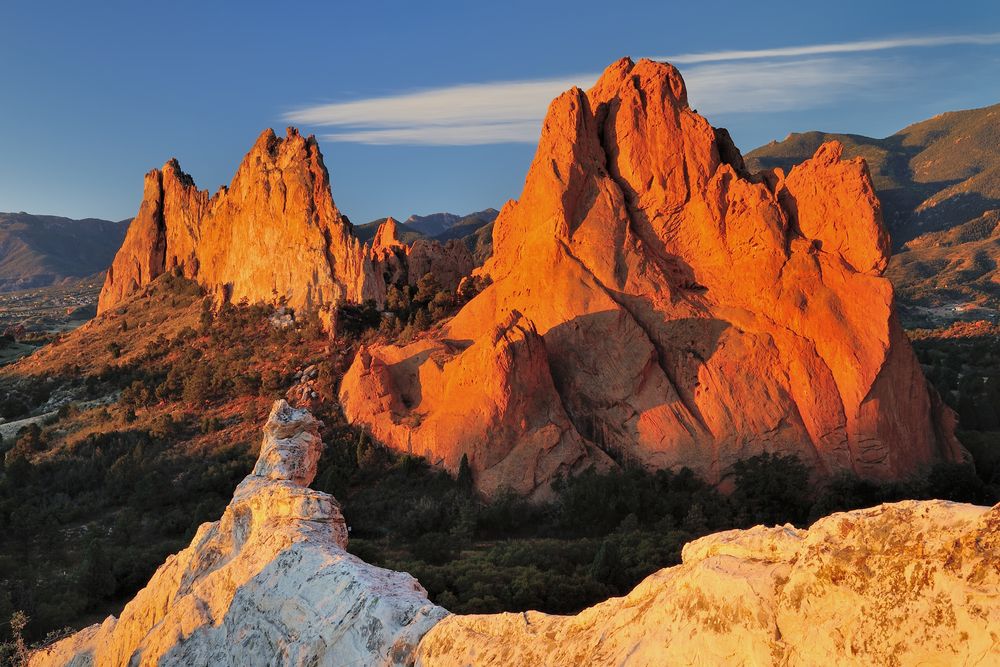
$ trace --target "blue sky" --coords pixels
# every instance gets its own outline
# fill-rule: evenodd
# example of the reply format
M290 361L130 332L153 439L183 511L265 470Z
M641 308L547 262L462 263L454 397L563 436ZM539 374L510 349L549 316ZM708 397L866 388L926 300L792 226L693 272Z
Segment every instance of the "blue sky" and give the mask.
M519 194L548 99L570 85L589 86L604 67L621 56L671 58L687 77L691 103L715 125L728 127L743 151L795 131L817 129L885 136L914 121L945 111L1000 103L1000 3L996 2L684 2L323 2L62 2L7 0L0 7L0 210L117 219L133 216L141 197L142 175L174 155L202 188L213 191L228 180L262 128L294 124L320 138L337 204L356 224L386 215L399 217L445 210L461 213L501 204Z

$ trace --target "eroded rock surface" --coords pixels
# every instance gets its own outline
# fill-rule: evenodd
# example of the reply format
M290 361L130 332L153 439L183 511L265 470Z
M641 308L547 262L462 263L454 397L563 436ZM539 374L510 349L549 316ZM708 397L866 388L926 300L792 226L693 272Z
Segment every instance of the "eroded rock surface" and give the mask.
M239 485L221 520L202 525L188 548L168 558L117 619L110 617L33 656L30 665L119 667L123 665L231 666L274 665L390 665L411 663L417 640L447 612L429 602L422 587L409 575L370 566L345 551L348 532L337 502L330 495L309 489L323 445L318 434L318 422L307 412L277 401L268 420L255 470Z
M1000 510L937 501L905 502L828 516L804 531L789 526L724 532L699 539L683 547L683 564L651 575L626 596L601 603L574 616L553 616L535 612L447 617L432 628L419 645L419 667L617 665L658 667L674 665L780 666L928 666L1000 664Z
M467 246L459 239L450 239L444 242L432 239L417 239L408 245L400 239L397 221L390 217L378 227L369 252L372 262L382 269L385 285L408 285L415 286L422 277L429 273L433 274L441 287L454 291L464 277L469 276L475 267L475 262Z
M103 313L120 304L164 272L177 271L211 289L218 301L283 302L298 310L324 310L342 302L386 301L386 276L393 282L414 284L427 272L435 273L441 285L452 290L474 267L472 256L461 241L419 241L411 246L396 243L391 224L385 224L370 249L359 242L332 199L328 174L316 140L290 127L284 140L267 129L245 157L231 183L212 196L198 188L174 159L146 175L142 204L108 272L100 297L98 311Z
M702 538L683 547L683 564L655 572L624 597L610 599L571 617L531 612L459 616L432 605L410 575L374 568L343 552L347 534L331 497L299 487L293 480L309 476L317 440L306 413L281 405L273 414L259 464L238 490L222 521L203 526L191 547L168 559L120 617L86 629L33 656L30 665L314 665L324 667L352 665L612 667L658 667L674 665L779 666L991 666L1000 660L1000 504L992 509L940 501L909 501L831 515L802 530L790 526L727 531Z
M651 468L687 466L714 482L724 477L734 461L764 452L797 455L819 475L843 469L877 480L903 477L934 461L962 459L951 414L932 394L894 312L892 286L883 275L890 246L864 161L841 159L841 146L831 142L786 175L779 169L751 176L728 136L689 108L683 79L669 64L624 59L610 66L591 91L569 90L551 104L520 201L505 205L493 230L494 254L483 270L494 282L429 337L404 347L372 345L360 353L340 386L347 416L393 448L422 454L454 471L467 453L478 488L489 494L507 486L524 493L544 493L553 473L630 460ZM514 317L537 341L514 353L495 333Z
M362 245L351 235L350 226L332 202L328 175L315 139L303 137L291 127L285 139L277 138L271 129L264 132L242 162L230 185L209 198L173 160L146 175L143 202L108 273L99 303L101 313L122 302L164 271L179 270L227 299L272 302L284 297L290 306L300 309L319 308L345 300L359 301L385 298L379 274L372 266Z

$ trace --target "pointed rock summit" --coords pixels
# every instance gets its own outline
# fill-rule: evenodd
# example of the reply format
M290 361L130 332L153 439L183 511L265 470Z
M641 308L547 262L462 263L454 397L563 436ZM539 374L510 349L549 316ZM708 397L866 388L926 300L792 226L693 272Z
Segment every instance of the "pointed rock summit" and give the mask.
M241 164L231 183L212 196L196 187L193 179L181 170L176 158L146 175L142 204L108 273L99 298L98 314L115 308L165 272L178 271L209 289L218 301L283 302L297 310L324 310L343 302L385 304L386 281L415 284L426 272L434 272L440 285L453 290L474 267L472 256L462 242L419 241L411 247L400 242L396 221L390 218L381 226L371 249L360 243L332 199L328 174L315 138L303 138L295 128L288 128L286 138L278 138L270 128L262 133Z
M503 208L493 230L494 254L483 270L494 282L432 335L407 346L370 346L359 355L343 381L340 395L348 417L397 450L419 454L454 471L467 454L479 489L489 494L508 486L524 494L543 493L555 475L591 465L604 466L634 462L650 468L689 466L710 480L722 481L735 461L765 452L797 455L819 475L845 470L878 480L903 477L934 461L962 459L951 415L929 388L894 312L892 286L883 275L890 245L865 162L843 159L839 143L824 144L812 159L786 173L777 170L750 175L729 136L690 109L680 72L668 64L623 59L610 66L590 92L572 88L551 103L521 198Z
M373 256L380 256L398 249L405 248L405 244L401 241L399 233L398 222L390 216L378 228L372 241L371 252Z

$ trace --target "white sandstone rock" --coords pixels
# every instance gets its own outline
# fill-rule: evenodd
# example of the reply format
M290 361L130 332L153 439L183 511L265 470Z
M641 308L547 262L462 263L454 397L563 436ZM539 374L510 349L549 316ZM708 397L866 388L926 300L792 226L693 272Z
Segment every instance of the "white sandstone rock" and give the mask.
M535 612L446 617L419 644L417 665L421 667L535 665L722 666L893 666L1000 665L1000 505L992 509L938 501L908 501L825 517L806 530L783 527L728 531L702 538L685 546L682 565L652 574L625 597L611 599L573 616L553 616Z
M481 666L687 665L777 667L860 665L892 666L1000 665L1000 510L938 501L909 501L828 516L804 531L790 526L727 531L696 540L683 548L683 564L652 574L625 597L611 599L573 616L554 616L535 612L458 616L430 603L420 585L411 576L371 566L348 554L346 526L333 497L310 489L322 445L315 419L279 400L270 414L255 471L241 483L220 522L202 525L189 548L168 558L120 616L86 629L33 656L30 665L326 666L413 665L420 667Z
M168 558L117 619L110 617L32 656L31 665L117 666L126 665L228 666L299 665L391 665L412 663L414 648L422 635L448 612L429 603L424 590L411 576L371 566L346 552L347 530L337 502L330 496L305 487L312 482L323 445L318 434L318 422L306 411L293 409L279 400L271 411L255 471L240 484L220 521L202 525L188 548Z

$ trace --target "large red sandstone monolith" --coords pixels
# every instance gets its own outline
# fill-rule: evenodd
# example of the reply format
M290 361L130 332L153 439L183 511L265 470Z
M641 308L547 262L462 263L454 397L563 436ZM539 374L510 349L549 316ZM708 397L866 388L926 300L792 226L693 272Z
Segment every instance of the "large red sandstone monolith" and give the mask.
M723 478L735 461L765 452L796 455L819 474L846 469L867 478L897 479L935 461L961 458L951 416L929 389L914 354L894 314L892 286L883 275L890 246L865 162L842 160L839 144L828 144L786 176L779 171L750 176L730 138L689 108L682 76L669 64L623 59L609 67L591 91L569 90L551 104L522 196L504 207L494 227L494 255L484 269L494 283L433 334L408 346L370 346L360 353L342 383L341 396L347 416L394 449L419 454L454 470L467 454L479 489L489 494L507 486L523 493L543 493L555 474L630 460L651 468L688 466L714 482Z

